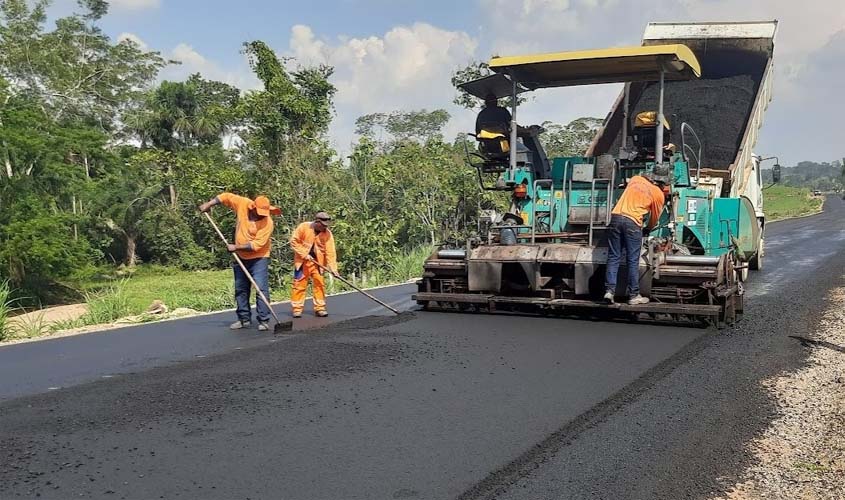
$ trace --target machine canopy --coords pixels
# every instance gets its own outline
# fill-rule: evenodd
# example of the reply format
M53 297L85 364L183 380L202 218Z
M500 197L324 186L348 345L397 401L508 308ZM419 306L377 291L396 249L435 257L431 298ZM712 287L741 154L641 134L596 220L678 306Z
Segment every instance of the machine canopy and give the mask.
M482 100L491 94L495 95L497 99L507 98L513 95L513 82L502 74L493 74L488 76L461 84L459 88L470 94ZM517 87L517 93L525 92L529 90L519 85Z
M489 63L490 69L500 75L507 75L529 89L612 83L659 80L661 70L665 70L665 80L685 80L700 77L701 69L697 58L689 48L681 44L666 45L642 46L503 57L493 57Z

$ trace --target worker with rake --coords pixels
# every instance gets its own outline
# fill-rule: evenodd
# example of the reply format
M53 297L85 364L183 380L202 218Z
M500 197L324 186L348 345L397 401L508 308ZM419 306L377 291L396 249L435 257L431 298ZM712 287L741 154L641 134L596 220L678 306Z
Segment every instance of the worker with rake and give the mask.
M267 196L258 196L253 200L230 193L221 193L199 207L200 211L208 213L214 205L223 204L235 212L237 218L234 243L227 243L227 250L239 257L243 267L236 261L237 265L233 265L234 274L237 321L229 326L234 330L251 326L250 292L252 279L257 287L256 298L256 312L259 331L268 331L271 312L269 306L265 301L270 297L269 288L269 270L271 241L274 225L271 215L281 215L281 210L271 205Z
M292 285L291 304L293 318L300 318L303 312L309 279L312 284L313 305L315 315L319 317L327 317L325 283L322 272L327 269L332 275L338 277L335 242L329 227L331 223L331 217L325 212L320 211L315 216L314 221L304 222L297 226L293 233L290 244L294 254L294 280Z

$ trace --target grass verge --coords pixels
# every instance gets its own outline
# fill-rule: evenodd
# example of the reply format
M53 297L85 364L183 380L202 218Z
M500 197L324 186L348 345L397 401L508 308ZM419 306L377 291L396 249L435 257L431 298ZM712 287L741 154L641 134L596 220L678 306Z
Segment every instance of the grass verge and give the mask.
M764 210L767 216L767 220L772 221L797 217L814 214L820 211L825 198L812 196L810 189L776 185L769 188L764 191Z

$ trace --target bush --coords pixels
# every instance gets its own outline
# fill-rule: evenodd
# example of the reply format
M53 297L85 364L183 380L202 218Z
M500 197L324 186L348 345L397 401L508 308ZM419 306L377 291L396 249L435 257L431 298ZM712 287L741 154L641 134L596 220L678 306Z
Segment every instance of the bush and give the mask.
M165 206L158 206L145 212L140 225L141 239L139 252L144 261L191 270L208 268L213 260L213 255L203 250L194 242L192 229L177 210Z
M39 313L18 317L15 320L13 331L14 336L18 338L36 338L47 334L52 331L51 326L45 321L43 313Z
M13 293L12 292L8 280L0 281L0 341L4 340L12 336L10 329L8 320L14 308L12 306L13 301L11 297Z
M389 280L393 282L403 282L421 276L425 259L431 255L433 248L427 245L423 245L415 248L406 253L399 253L390 264L390 271Z
M126 316L131 313L128 294L125 289L126 281L124 280L95 293L86 293L85 295L88 311L81 319L82 324L104 324L109 323Z
M8 273L0 277L8 279L10 286L18 289L36 299L42 298L54 282L82 272L91 267L91 263L99 260L103 256L90 247L84 238L75 239L71 228L73 223L67 215L59 213L50 213L44 206L42 200L35 196L26 196L15 201L0 214L0 261L5 262L4 266L0 266L0 273Z

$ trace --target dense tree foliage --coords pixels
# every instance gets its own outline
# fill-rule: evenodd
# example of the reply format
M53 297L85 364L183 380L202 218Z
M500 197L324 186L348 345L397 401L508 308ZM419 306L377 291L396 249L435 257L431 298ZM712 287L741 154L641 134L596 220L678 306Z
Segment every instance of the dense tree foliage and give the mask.
M841 160L832 162L818 162L803 161L792 167L783 167L781 173L782 177L781 184L794 187L802 187L825 191L840 190L845 188L845 157ZM763 170L764 183L771 183L772 179L771 169Z

